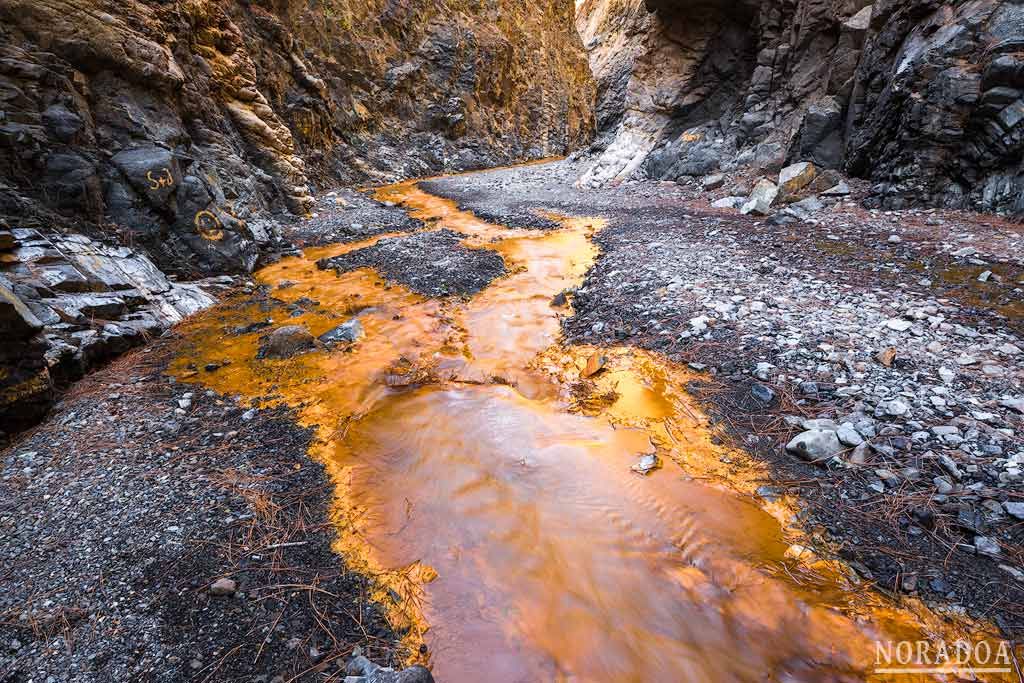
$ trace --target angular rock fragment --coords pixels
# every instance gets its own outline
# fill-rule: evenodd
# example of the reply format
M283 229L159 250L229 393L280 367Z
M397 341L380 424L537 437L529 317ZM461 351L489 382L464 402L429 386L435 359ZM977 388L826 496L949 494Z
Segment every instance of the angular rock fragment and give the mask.
M755 186L747 200L740 209L742 214L747 214L768 215L771 211L771 206L775 201L778 194L778 187L768 179L762 179Z

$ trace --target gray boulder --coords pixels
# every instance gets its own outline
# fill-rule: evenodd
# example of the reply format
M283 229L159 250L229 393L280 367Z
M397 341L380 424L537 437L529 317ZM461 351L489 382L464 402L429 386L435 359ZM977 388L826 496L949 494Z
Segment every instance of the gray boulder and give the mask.
M835 431L825 430L811 429L793 438L786 446L786 450L809 462L818 463L826 461L842 452L844 448Z

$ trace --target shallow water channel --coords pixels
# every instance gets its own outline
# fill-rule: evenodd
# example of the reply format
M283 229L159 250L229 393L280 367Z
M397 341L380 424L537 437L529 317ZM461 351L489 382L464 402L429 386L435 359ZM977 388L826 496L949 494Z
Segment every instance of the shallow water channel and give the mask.
M571 314L571 304L555 305L552 297L579 284L599 253L590 241L601 220L557 218L560 230L515 230L487 224L408 183L377 191L428 222L427 230L446 228L463 233L469 247L496 249L510 272L473 297L426 300L366 269L340 275L316 268L316 260L367 246L378 240L316 248L273 265L256 275L283 302L313 300L300 317L291 317L287 308L237 296L180 328L190 344L171 369L176 376L261 405L290 405L302 424L318 428L314 456L325 464L336 486L337 549L354 568L376 575L394 622L408 628L410 645L425 643L436 679L444 683L544 681L823 681L934 680L917 677L876 675L876 641L958 637L963 629L914 602L895 603L864 585L843 565L805 550L809 539L793 522L796 503L784 497L769 504L753 492L769 480L764 467L741 451L722 445L684 388L689 375L661 358L633 349L566 348L559 344L559 318ZM357 315L366 335L349 348L319 350L285 360L256 360L260 332L232 332L255 321L306 325L316 336ZM631 468L653 453L661 467L644 476ZM214 373L201 371L207 363L225 364Z

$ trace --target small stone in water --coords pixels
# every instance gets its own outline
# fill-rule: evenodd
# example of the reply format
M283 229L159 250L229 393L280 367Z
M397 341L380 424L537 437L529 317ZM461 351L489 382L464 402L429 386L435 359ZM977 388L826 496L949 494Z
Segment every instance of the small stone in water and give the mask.
M604 370L607 363L607 357L595 352L589 359L585 367L580 376L585 379L593 376Z
M631 467L631 470L642 475L646 475L659 467L659 461L657 455L649 454L641 457L639 461Z

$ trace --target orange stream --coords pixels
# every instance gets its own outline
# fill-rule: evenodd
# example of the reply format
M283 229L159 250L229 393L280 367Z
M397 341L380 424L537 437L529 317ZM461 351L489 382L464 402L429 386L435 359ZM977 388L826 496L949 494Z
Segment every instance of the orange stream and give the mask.
M395 624L409 629L408 644L427 643L435 676L444 683L567 681L865 681L875 665L875 641L965 636L972 625L951 622L910 600L899 605L864 587L843 565L799 550L809 540L792 522L794 506L786 500L768 506L751 493L769 474L743 452L714 444L708 423L685 393L686 372L651 354L631 349L605 349L607 369L583 382L579 373L596 349L559 346L559 318L571 311L551 305L553 295L579 284L598 253L589 238L602 224L592 219L560 219L563 229L549 232L512 230L482 222L409 183L379 190L379 197L403 203L413 215L464 234L469 247L497 249L510 272L472 299L426 300L365 270L339 276L316 268L316 259L363 247L375 241L313 249L262 270L257 278L274 288L272 297L292 303L304 296L319 303L296 319L283 309L236 298L182 326L187 348L171 369L179 377L258 404L292 406L302 424L318 427L316 453L336 482L337 548L353 567L375 575ZM228 334L237 326L270 317L277 324L303 324L319 334L358 314L367 335L350 349L319 350L287 360L255 360L260 333ZM645 453L657 453L664 465L645 478L629 469ZM923 676L870 676L871 680L934 680ZM194 369L225 360L231 363L211 374Z

